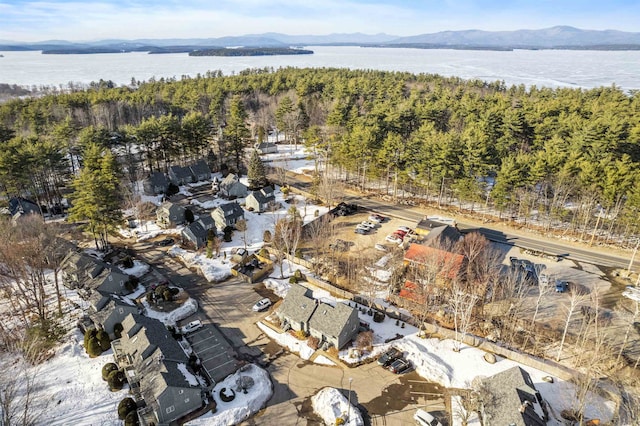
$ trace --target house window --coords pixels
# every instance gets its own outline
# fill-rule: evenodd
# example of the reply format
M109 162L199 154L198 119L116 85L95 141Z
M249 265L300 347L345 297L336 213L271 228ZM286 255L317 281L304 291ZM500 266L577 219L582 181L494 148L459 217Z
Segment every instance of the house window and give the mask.
M166 412L167 414L171 413L175 411L175 406L171 405L173 406L170 406L166 408Z
M179 394L183 394L184 392L183 388L182 390L181 388L179 391Z
M185 404L189 403L190 402L190 398L185 398Z
M123 314L124 311L122 307L121 306L118 310L120 314Z

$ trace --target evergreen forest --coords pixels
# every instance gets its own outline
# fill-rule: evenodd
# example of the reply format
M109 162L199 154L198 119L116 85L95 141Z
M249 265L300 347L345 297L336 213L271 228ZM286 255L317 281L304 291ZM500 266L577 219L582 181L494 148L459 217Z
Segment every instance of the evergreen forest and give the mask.
M380 182L394 193L438 196L455 204L491 206L507 217L535 217L546 226L562 226L585 239L595 230L602 236L630 243L637 234L640 205L640 93L626 93L614 86L586 89L524 87L432 75L367 70L286 68L282 69L250 69L229 77L216 70L200 76L136 82L122 88L103 80L87 88L11 100L0 104L0 189L6 197L25 196L48 208L58 205L68 191L81 192L82 181L102 181L104 189L118 186L108 178L79 178L87 161L95 174L117 167L121 184L126 186L155 171L204 157L218 170L227 169L246 173L246 150L277 128L290 143L305 144L346 178L366 186L366 182Z

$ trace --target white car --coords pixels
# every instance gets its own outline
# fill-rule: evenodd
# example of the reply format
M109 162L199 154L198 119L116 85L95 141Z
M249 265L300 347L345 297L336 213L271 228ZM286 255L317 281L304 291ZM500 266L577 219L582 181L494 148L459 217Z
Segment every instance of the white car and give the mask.
M375 244L374 248L377 250L384 252L387 252L388 250L386 246L378 243L379 244Z
M391 234L386 237L385 240L392 243L399 244L403 242L402 239L399 238L395 235Z
M358 224L357 226L356 224L356 229L360 229L364 231L371 231L372 228L369 227L362 224Z
M406 233L411 233L412 231L412 229L406 226L399 226L397 229Z
M188 334L193 332L203 327L203 323L199 320L195 320L182 327L182 333L184 334Z
M433 415L426 411L421 409L417 409L413 417L417 425L424 426L443 426Z
M268 308L272 304L269 298L264 298L257 302L253 305L252 310L256 312L260 312Z
M380 223L384 220L383 219L382 217L378 215L373 214L368 217L369 222L370 221L376 223Z
M361 225L366 226L372 229L376 228L377 224L370 221L365 221L361 222Z

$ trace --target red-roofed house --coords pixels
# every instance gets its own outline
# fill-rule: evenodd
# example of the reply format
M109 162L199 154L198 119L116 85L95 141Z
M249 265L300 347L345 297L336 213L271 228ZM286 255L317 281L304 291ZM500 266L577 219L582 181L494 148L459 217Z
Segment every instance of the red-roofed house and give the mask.
M437 269L437 276L439 280L449 281L462 279L462 275L464 271L465 256L436 248L413 243L404 255L404 264L410 268L415 268L428 267Z

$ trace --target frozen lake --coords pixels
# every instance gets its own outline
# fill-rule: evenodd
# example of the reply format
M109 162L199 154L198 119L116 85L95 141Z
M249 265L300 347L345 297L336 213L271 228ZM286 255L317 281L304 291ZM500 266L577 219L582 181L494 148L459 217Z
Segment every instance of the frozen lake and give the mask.
M358 69L371 69L436 74L489 81L503 80L507 85L589 88L615 85L625 90L640 89L640 51L517 50L511 51L491 51L430 49L337 47L333 46L314 46L307 48L315 51L313 55L239 57L191 57L186 54L157 54L137 53L74 55L44 55L39 52L0 52L4 57L0 58L0 82L28 86L36 85L65 86L70 82L88 83L102 79L111 80L118 84L129 84L132 78L143 80L175 77L203 75L208 71L220 70L227 76L248 68L313 67L328 67Z

